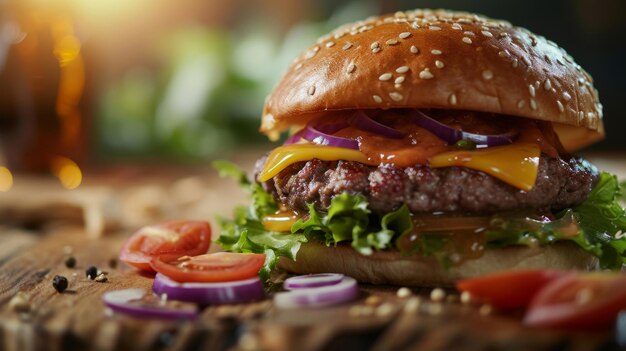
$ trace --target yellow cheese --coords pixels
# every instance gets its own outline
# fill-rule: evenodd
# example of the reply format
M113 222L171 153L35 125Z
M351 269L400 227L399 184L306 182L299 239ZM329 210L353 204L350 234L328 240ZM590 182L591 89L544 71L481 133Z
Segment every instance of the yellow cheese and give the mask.
M432 168L460 166L482 171L491 175L513 186L526 191L530 191L533 187L536 181L541 150L538 145L529 143L520 143L469 151L455 151L442 153L431 157L429 161Z
M533 188L537 176L539 159L541 151L538 145L529 143L518 143L509 145L468 151L452 151L439 154L430 158L430 166L436 168L460 166L482 171L520 189L528 191ZM364 164L375 165L360 151L350 149L312 144L295 144L276 148L269 155L262 171L258 177L261 182L267 181L279 173L288 166L297 162L307 161L315 158L325 161L347 160L359 162Z
M291 145L278 147L271 152L267 159L263 169L259 176L261 182L267 181L279 173L288 166L297 162L307 161L316 158L325 161L350 160L366 164L371 164L363 153L357 150L328 146L323 146L312 144L295 144Z

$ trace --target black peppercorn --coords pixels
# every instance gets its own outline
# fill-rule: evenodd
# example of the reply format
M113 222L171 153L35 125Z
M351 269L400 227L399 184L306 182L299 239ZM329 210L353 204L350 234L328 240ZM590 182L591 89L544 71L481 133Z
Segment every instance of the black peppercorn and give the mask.
M90 279L92 280L95 279L98 274L98 270L97 267L94 266L90 266L86 271L86 276Z
M52 285L55 289L57 292L61 293L67 289L68 285L68 279L63 276L56 275L53 279L52 284Z
M74 268L76 265L76 259L73 257L71 256L67 258L65 262L65 266L68 268Z

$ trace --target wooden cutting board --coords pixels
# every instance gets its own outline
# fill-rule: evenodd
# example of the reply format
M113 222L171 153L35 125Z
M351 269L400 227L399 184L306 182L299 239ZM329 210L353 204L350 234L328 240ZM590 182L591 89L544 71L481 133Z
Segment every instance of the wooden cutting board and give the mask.
M354 302L336 307L294 310L279 310L273 306L271 298L255 303L206 307L195 322L174 322L130 318L109 313L101 302L101 295L106 291L135 287L150 289L153 280L120 263L113 269L109 261L116 258L121 243L131 233L123 231L95 239L87 237L81 228L60 226L41 234L0 227L0 349L10 351L51 350L350 350L571 350L618 349L613 332L568 333L534 330L523 327L516 316L498 314L483 307L459 303L457 294L451 293L444 303L434 303L428 298L430 290L413 290L411 297L399 298L396 287L362 285L360 297ZM17 292L22 292L30 298L31 311L26 313L16 312L8 305ZM107 282L99 283L86 278L84 271L91 264L109 272ZM59 274L69 279L69 291L59 294L52 287L52 277ZM70 249L77 262L76 269L65 268L64 262Z

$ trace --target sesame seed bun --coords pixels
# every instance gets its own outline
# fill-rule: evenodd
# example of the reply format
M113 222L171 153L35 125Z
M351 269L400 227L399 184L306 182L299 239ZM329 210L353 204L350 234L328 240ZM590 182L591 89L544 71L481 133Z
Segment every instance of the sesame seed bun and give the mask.
M380 251L368 256L360 254L349 245L342 244L328 247L321 243L311 242L301 246L295 261L282 257L278 266L292 273L305 274L333 272L345 274L365 283L428 287L443 286L453 286L456 281L460 279L475 277L500 271L548 268L558 270L594 270L597 266L597 259L585 252L573 243L561 242L543 247L530 248L521 246L513 246L496 249L487 249L479 259L468 260L447 270L433 257L424 257L420 255L404 256L397 251Z
M294 125L301 125L325 112L352 109L429 108L472 110L524 117L553 122L566 149L574 150L603 138L602 108L591 77L558 45L521 27L515 27L508 23L473 14L440 10L416 10L377 17L346 25L321 38L296 59L267 99L262 120L261 131L272 137Z

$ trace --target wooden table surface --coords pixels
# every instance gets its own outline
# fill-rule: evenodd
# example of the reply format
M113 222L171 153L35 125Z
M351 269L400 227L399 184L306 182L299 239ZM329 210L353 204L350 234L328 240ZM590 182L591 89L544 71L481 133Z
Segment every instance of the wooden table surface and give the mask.
M139 319L109 313L100 300L105 291L135 287L150 289L152 279L121 263L114 268L110 266L122 243L135 228L128 224L110 228L102 237L89 237L80 223L61 221L53 221L29 229L10 221L0 221L0 350L292 350L401 350L408 349L431 350L605 350L618 349L613 331L579 333L533 330L521 326L518 316L500 314L485 307L459 303L457 293L449 292L446 302L438 303L429 300L429 289L414 289L410 297L397 297L397 287L362 285L360 297L352 303L334 307L293 311L274 308L271 298L254 303L206 307L195 322L175 322ZM208 194L191 205L175 210L152 209L156 218L181 217L210 219L214 213L228 214L234 204L245 200L230 182L216 179L214 174L204 168L193 173L175 172L137 181L136 174L123 181L125 194L133 193L128 186L163 186L167 189L181 189L180 179L190 180L190 174L202 180ZM626 158L620 155L590 155L591 159L606 169L626 176ZM30 299L30 311L17 313L9 304L19 291ZM85 269L92 265L109 272L107 282L99 283L85 277ZM52 277L58 274L69 278L69 290L59 295L52 287ZM77 261L76 269L65 268L64 262L70 251ZM100 178L86 183L86 187L104 183L115 188L121 186ZM236 160L250 168L254 158L254 153Z

